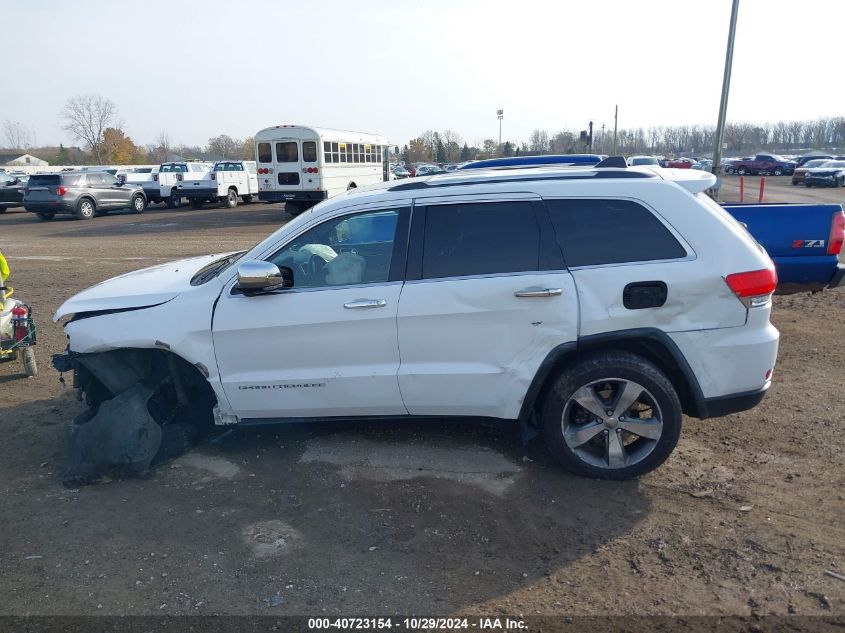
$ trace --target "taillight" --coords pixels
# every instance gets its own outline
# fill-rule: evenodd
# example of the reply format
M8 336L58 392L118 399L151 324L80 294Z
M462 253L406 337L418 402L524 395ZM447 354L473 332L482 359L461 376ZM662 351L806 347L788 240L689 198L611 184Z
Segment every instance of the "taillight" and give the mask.
M210 178L212 181L216 181L216 175L215 173L211 173Z
M839 255L845 241L845 213L841 212L837 212L833 216L827 250L827 254L832 255Z
M64 186L60 186L56 188L56 194L59 196L63 196L67 193L68 189L68 188Z
M158 174L154 174L153 177L153 181L158 182L159 178Z
M183 180L183 177L181 173L179 174L177 174L177 181L181 181L180 182Z
M777 285L777 275L774 268L731 274L724 278L727 284L747 308L762 306L768 303Z

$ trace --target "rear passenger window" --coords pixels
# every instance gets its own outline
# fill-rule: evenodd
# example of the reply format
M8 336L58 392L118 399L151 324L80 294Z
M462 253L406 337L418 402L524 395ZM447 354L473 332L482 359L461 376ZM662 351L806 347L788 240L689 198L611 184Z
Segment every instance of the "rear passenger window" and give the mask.
M432 206L427 206L423 248L422 279L530 271L536 271L539 267L540 233L531 202L473 203Z
M302 145L303 160L306 162L317 162L317 155L316 142L303 142Z
M271 147L270 143L258 143L258 161L262 163L268 163L272 162Z
M667 228L645 207L635 202L626 200L576 199L558 200L546 199L545 203L549 211L558 241L562 249L568 267L673 259L685 257L687 252Z
M298 150L296 142L280 142L276 144L276 148L277 162L298 162Z

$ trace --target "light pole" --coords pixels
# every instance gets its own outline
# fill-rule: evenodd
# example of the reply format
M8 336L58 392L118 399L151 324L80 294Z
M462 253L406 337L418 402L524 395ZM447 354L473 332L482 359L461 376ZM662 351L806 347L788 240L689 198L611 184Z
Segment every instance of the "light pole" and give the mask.
M718 177L721 162L722 146L724 138L724 132L731 73L737 15L738 13L739 0L733 0L731 14L726 54L722 89L719 114L717 126L712 168L712 173Z
M499 151L501 154L502 140L502 129L503 109L497 109L497 115L499 123L499 140L498 145Z
M613 145L612 153L611 155L615 156L617 148L617 139L618 117L618 105L615 106L614 122L614 126Z

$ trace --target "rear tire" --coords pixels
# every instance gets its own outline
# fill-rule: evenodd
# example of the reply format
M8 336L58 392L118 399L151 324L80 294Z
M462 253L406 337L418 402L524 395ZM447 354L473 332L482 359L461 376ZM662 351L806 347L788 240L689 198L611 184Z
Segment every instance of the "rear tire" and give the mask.
M25 347L23 351L23 364L25 373L30 377L36 376L37 372L37 365L33 347Z
M668 378L653 364L641 357L627 352L602 352L587 357L561 372L548 392L541 413L542 432L548 450L561 465L575 474L597 478L620 480L638 477L658 468L671 454L680 436L682 416L681 404L674 388ZM621 398L626 398L626 403L619 405ZM588 410L581 402L593 407Z
M221 205L225 208L235 208L238 203L238 198L237 193L235 189L229 189L226 196L220 198Z
M173 209L179 209L182 205L182 197L175 191L177 190L172 190L170 197L166 201L167 207Z
M143 213L146 207L146 201L143 196L139 195L135 195L131 200L130 208L135 214L139 214Z
M92 199L86 198L82 198L77 204L74 214L77 219L89 220L93 218L96 212L96 206Z
M775 176L782 176L783 174L783 169L778 167L774 169L773 174Z
M199 209L203 207L204 201L196 199L192 199L190 202L191 207L194 209Z
M747 175L748 172L745 167L740 167L737 171L736 173L739 175L743 175L741 176Z
M245 195L241 197L241 198L244 203L247 204L251 203L253 199L253 195Z
M53 219L55 215L54 213L37 213L37 215L41 221L49 221Z

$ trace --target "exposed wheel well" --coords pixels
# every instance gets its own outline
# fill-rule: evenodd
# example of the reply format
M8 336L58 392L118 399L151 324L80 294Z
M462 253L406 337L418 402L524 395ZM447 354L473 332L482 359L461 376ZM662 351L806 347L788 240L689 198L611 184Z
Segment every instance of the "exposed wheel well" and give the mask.
M203 427L213 425L213 409L217 402L214 391L207 381L204 366L192 364L171 351L160 349L143 349L127 348L92 354L82 354L74 357L75 385L84 394L89 405L96 409L104 401L113 398L139 382L155 391L155 396L150 402L150 412L159 424L167 424L167 413L179 407L191 409L196 422Z
M237 187L235 186L230 186L228 189L228 191L234 191L237 196Z
M540 386L533 384L529 389L520 418L533 413L538 413L548 391L561 371L575 363L589 354L604 351L626 351L642 357L651 362L666 375L677 392L684 413L693 417L699 417L700 413L697 400L699 396L697 384L693 385L675 356L659 338L633 336L629 338L616 338L602 340L579 342L577 346L573 345L567 347L554 357L549 366L541 368L545 375L537 377L541 380Z
M97 203L96 205L96 200L91 196L86 194L79 197L77 204L77 205L83 201L84 200L88 200L96 209Z
M357 186L355 182L353 181L354 182L350 182L347 188L347 190L357 188Z

